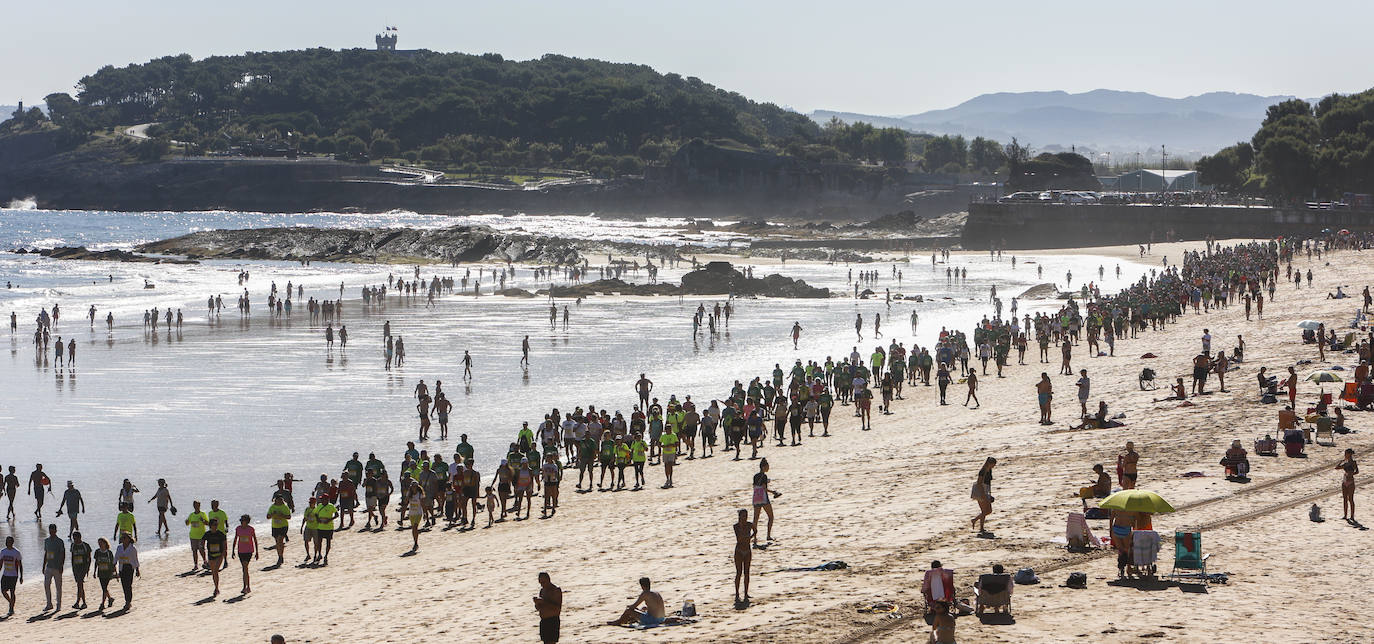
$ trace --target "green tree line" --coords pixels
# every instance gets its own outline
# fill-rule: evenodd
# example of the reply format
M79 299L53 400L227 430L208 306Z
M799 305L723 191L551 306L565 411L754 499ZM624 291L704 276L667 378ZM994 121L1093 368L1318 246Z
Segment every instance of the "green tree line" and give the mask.
M1374 193L1374 89L1351 95L1331 94L1313 105L1305 101L1293 99L1269 107L1263 122L1250 141L1238 143L1197 161L1201 181L1227 191L1252 194L1265 194L1283 200L1338 197L1346 192Z
M148 133L159 140L181 142L200 152L223 150L238 142L284 139L304 151L406 159L471 170L486 167L558 167L614 174L640 173L645 164L666 162L682 143L697 138L794 156L809 162L863 162L888 165L912 163L931 172L995 172L1006 164L999 144L985 139L926 135L861 123L818 125L804 115L709 85L697 78L656 72L647 66L547 55L535 60L513 61L491 54L311 49L192 59L189 55L170 56L123 67L106 66L80 80L75 95L60 93L46 97L52 123L79 135L120 126L156 122Z

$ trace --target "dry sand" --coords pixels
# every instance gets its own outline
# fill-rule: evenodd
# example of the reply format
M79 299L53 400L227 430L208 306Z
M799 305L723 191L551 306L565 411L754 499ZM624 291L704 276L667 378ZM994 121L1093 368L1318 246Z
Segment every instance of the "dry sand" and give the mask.
M1082 344L1073 366L1088 368L1098 397L1126 416L1124 428L1079 432L1063 431L1077 408L1071 376L1054 376L1056 427L1038 426L1033 384L1041 371L1055 371L1028 352L1028 364L981 380L982 409L954 405L938 407L933 388L909 388L891 416L875 415L875 431L859 432L850 407L836 407L831 439L808 439L802 448L766 448L777 499L776 544L754 555L753 605L743 611L732 608L731 524L738 508L746 507L754 461L728 461L729 453L683 464L673 490L575 494L571 480L564 484L564 508L554 521L509 522L463 534L436 531L422 535L419 554L405 558L410 533L339 534L329 568L255 572L254 593L242 602L209 601L209 578L177 576L190 565L181 554L145 562L132 613L116 618L82 615L27 621L42 605L41 577L34 552L16 616L0 627L18 641L146 641L199 634L223 641L264 641L276 631L293 641L538 641L530 598L537 590L536 573L547 569L565 592L563 641L925 642L919 588L923 571L934 558L955 569L960 596L991 563L1038 569L1044 583L1015 590L1012 625L982 624L975 616L958 619L958 639L965 642L1152 641L1368 642L1374 635L1358 599L1373 586L1363 569L1374 535L1339 521L1338 475L1331 470L1346 446L1363 452L1374 446L1374 418L1358 412L1347 416L1356 433L1338 437L1338 447L1311 447L1307 459L1253 457L1253 483L1227 483L1217 463L1232 438L1245 443L1276 426L1277 406L1258 404L1253 377L1260 365L1277 371L1316 354L1298 342L1297 319L1316 317L1340 328L1358 305L1356 300L1306 299L1344 284L1356 294L1374 263L1374 254L1343 252L1313 264L1317 288L1282 286L1264 321L1246 322L1241 308L1182 317L1177 325L1117 343L1117 357L1087 358ZM1160 492L1182 511L1156 517L1155 528L1166 537L1161 561L1167 571L1174 527L1202 525L1212 570L1232 573L1226 586L1117 586L1112 556L1067 553L1061 543L1066 513L1080 507L1073 494L1100 461L1110 469L1126 440L1134 440L1142 456L1139 487ZM1148 363L1164 378L1186 374L1204 325L1212 330L1215 348L1230 350L1238 333L1246 335L1247 361L1227 378L1229 392L1198 397L1193 408L1151 401L1166 391L1138 391L1136 374ZM600 625L630 603L639 576L650 575L672 609L691 598L702 616L698 624L643 632ZM990 540L975 537L967 522L977 511L968 494L974 474L986 456L998 457ZM897 602L901 618L859 614L857 608L875 599ZM776 572L841 559L851 567L839 572ZM1088 590L1059 588L1070 570L1089 573ZM1323 506L1329 519L1320 525L1306 520L1311 497ZM1152 257L1180 257L1184 244L1158 244ZM1328 360L1352 369L1355 358L1339 353ZM237 588L237 566L223 581L227 592ZM1312 401L1318 389L1304 382L1300 399ZM1135 247L1083 251L1135 255ZM648 475L652 486L662 481L661 469ZM1194 469L1206 478L1180 478ZM301 556L295 540L287 553Z

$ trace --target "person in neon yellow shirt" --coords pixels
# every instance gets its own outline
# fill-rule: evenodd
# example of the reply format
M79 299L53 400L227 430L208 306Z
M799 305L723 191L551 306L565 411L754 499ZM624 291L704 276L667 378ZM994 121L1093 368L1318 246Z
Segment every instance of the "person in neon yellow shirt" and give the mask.
M131 535L136 543L138 537L137 532L136 520L131 510L130 504L122 502L119 506L120 511L116 518L116 528L114 534L114 538L118 538L121 533L126 533Z
M280 495L275 495L272 502L267 511L267 515L271 521L271 531L275 541L274 548L277 552L278 558L276 566L280 567L284 561L284 549L291 516L291 510L285 503Z
M648 448L647 444L643 439L643 433L637 430L633 435L633 439L630 444L631 457L631 461L634 471L634 475L635 481L634 490L642 489L645 481L644 470L647 457Z
M221 532L227 531L229 524L228 514L220 508L219 501L212 499L211 504L211 508L207 515L211 525L217 520Z
M187 515L184 522L189 528L189 535L193 559L193 566L192 571L197 571L205 557L204 537L209 521L207 515L201 511L201 504L198 500L193 502L193 511Z
M328 566L328 554L332 547L332 538L334 530L334 518L337 513L337 507L331 501L330 497L324 496L319 501L315 509L316 532L315 541L315 563L320 564L323 555L323 565Z
M316 513L316 497L310 497L307 506L303 511L303 521L301 531L303 544L305 552L305 557L303 561L308 562L311 560L311 545L315 540L317 530Z
M665 467L665 474L666 480L663 489L673 488L673 481L672 477L677 451L679 438L670 425L659 438L661 459Z

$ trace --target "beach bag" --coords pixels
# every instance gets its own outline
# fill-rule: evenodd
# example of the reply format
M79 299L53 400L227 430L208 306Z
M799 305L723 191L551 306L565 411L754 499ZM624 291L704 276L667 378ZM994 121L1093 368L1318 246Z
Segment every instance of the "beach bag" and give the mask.
M1084 513L1085 518L1090 519L1105 519L1109 518L1109 512L1099 507L1093 507L1087 509Z
M1087 577L1085 573L1079 572L1074 572L1069 575L1065 585L1070 588L1079 589L1085 589L1087 585Z
M1040 583L1039 579L1034 572L1032 568L1022 568L1015 573L1013 580L1016 585L1030 585Z

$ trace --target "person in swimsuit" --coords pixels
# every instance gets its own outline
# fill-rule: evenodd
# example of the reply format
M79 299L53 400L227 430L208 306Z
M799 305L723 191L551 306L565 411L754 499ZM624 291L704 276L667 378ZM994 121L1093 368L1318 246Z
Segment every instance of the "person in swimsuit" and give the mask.
M1051 404L1053 392L1053 386L1051 380L1046 372L1042 372L1041 380L1036 385L1037 395L1040 412L1040 424L1045 425L1052 424L1051 417Z
M563 592L561 588L552 584L550 575L546 572L539 572L538 581L541 587L539 594L532 599L539 617L539 629L541 641L545 644L550 644L558 642L560 638L560 615L562 606Z
M981 468L973 485L971 496L977 503L980 511L971 521L971 526L977 526L980 535L988 534L985 528L985 518L992 513L992 505L994 498L991 493L992 470L998 461L992 457L988 457Z
M749 521L748 510L740 509L738 513L738 521L733 527L736 540L733 558L735 566L735 602L737 606L746 603L749 598L749 586L752 557L751 540L756 540L756 530L753 523ZM744 595L741 600L740 589L741 580L743 580Z
M1135 489L1138 476L1138 465L1139 455L1135 450L1133 441L1126 442L1126 452L1119 457L1119 468L1118 477L1123 489Z
M651 582L648 577L644 577L639 580L642 591L635 601L615 620L608 622L610 625L617 626L637 623L646 626L656 626L664 623L667 617L662 596L657 592L650 590ZM641 603L645 605L641 612L638 608Z
M1355 508L1354 498L1355 488L1355 476L1358 472L1358 467L1354 457L1355 453L1353 449L1347 448L1344 453L1344 460L1334 469L1343 471L1343 476L1341 488L1343 507L1343 518L1349 522L1355 522L1354 512Z
M418 551L418 537L420 532L422 520L424 516L424 509L423 492L418 482L412 482L408 493L407 508L407 515L411 525L411 530L413 541L412 553Z
M753 545L758 547L757 528L761 512L767 515L766 534L766 541L774 541L771 532L774 521L774 512L771 502L772 498L778 498L781 493L769 489L769 478L767 474L770 468L768 461L765 457L760 461L759 470L753 477L753 489L751 501L754 509L752 525L753 529Z
M440 426L440 440L447 440L449 414L452 408L452 404L443 393L437 393L435 402L432 414L437 414Z

